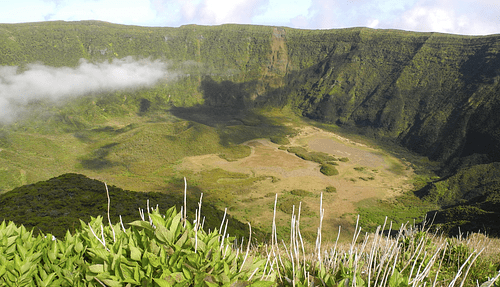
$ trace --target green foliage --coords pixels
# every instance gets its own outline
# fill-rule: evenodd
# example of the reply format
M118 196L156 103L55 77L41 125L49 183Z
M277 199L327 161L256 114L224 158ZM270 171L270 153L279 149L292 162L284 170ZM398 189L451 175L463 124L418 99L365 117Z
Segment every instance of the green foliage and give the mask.
M242 284L247 285L260 280L264 276L266 260L253 256L248 259L231 247L234 239L225 237L219 231L205 232L199 225L184 221L181 214L172 207L162 216L156 208L147 214L149 221L136 221L129 223L127 229L118 223L112 226L104 226L102 217L92 218L88 224L81 222L81 228L73 236L68 232L64 238L53 239L51 234L34 236L23 227L16 227L12 222L6 225L5 220L0 226L0 259L2 263L0 270L0 284L5 285L30 286L105 286L145 286L221 286L225 284ZM275 279L275 273L268 273L266 278ZM261 286L271 286L261 281Z
M320 168L320 172L325 175L329 176L338 175L339 173L337 169L334 165L328 164L322 164Z

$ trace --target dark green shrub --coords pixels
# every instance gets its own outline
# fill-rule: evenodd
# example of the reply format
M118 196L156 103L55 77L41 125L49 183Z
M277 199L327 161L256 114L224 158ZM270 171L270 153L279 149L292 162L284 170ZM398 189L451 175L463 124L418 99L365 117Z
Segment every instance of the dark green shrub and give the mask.
M321 164L322 163L331 162L335 160L336 159L332 156L326 153L322 152L309 152L308 155L310 161L316 162Z
M329 176L338 175L339 173L335 166L328 164L322 164L321 169L320 167L320 172L324 174L325 175Z
M291 147L287 149L288 152L293 153L300 158L304 159L305 160L316 162L321 164L324 163L328 162L332 162L336 160L335 157L323 152L308 152L305 148L301 147Z
M287 149L288 152L293 153L297 156L305 160L309 160L308 153L308 152L305 148L301 147L291 147Z

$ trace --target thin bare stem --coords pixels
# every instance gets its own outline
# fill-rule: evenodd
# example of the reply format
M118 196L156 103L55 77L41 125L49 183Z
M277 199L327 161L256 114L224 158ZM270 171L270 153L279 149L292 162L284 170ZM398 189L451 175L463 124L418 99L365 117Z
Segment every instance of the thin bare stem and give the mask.
M119 215L120 220L120 224L124 232L126 232L126 230L123 223L121 215Z
M187 219L187 181L185 176L184 178L184 210L184 214L183 218L184 222L184 227L186 227Z
M222 230L225 220L227 212L227 208L225 208L224 213L224 214L219 230L219 234L222 234Z
M107 286L96 277L94 277L95 280L103 286L105 287Z
M108 187L106 183L104 183L105 185L107 197L107 215L109 224L112 230L113 237L113 241L116 242L115 232L112 224L110 218L110 199Z
M484 248L478 252L469 265L465 273L461 283L459 287L462 287L464 284L466 280L468 273L470 269L474 263L475 261L478 257L484 250L486 248Z
M239 271L241 272L243 268L245 262L248 256L249 251L251 242L251 238L252 234L251 226L250 222L248 222L249 228L249 239L248 241L246 253L244 259L242 263Z
M91 231L94 236L103 246L108 252L110 251L106 246L105 242L102 240L97 236L89 222L88 224ZM102 228L102 225L101 226Z

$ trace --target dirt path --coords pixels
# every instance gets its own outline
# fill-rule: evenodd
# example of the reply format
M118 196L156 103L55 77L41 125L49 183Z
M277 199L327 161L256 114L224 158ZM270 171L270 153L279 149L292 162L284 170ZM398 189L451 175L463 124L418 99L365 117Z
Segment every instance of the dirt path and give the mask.
M207 155L185 158L179 168L197 171L219 168L232 172L246 173L251 177L272 176L280 181L262 180L254 183L250 191L237 196L236 205L232 210L233 215L243 220L247 220L259 225L267 225L272 217L272 209L274 198L268 195L278 193L279 198L285 197L286 193L294 189L302 189L312 192L314 196L310 197L304 197L303 201L309 209L315 211L319 210L319 194L323 191L323 207L326 211L326 227L335 229L342 222L346 221L346 215L355 213L356 203L362 200L370 198L385 198L393 196L405 188L405 181L412 171L407 171L405 175L395 174L389 170L391 165L398 161L381 152L337 135L312 127L304 127L296 137L290 139L290 146L302 146L312 151L319 151L328 153L338 157L349 157L349 162L339 162L339 175L333 176L325 176L319 172L319 164L303 160L288 152L278 149L279 146L264 139L250 141L245 144L251 147L252 151L250 156L233 162L228 162L215 155ZM325 188L332 185L337 189L337 193L325 193ZM313 227L318 219L313 217L310 220ZM290 215L283 214L282 220Z

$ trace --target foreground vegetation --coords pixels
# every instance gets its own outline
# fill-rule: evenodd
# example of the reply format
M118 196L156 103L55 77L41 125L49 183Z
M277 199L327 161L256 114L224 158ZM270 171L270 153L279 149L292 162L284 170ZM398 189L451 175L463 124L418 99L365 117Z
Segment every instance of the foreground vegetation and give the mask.
M0 223L0 281L1 285L32 286L269 286L476 286L493 286L500 276L500 259L498 247L490 238L477 234L464 238L450 239L428 233L424 226L416 228L406 225L393 233L390 226L385 235L386 225L378 228L374 233L362 235L362 229L357 226L351 244L342 246L336 242L322 242L322 223L325 210L321 210L316 244L311 245L303 240L300 229L301 206L293 206L291 217L291 234L286 242L277 232L274 217L270 241L257 243L249 237L246 242L236 241L227 228L228 220L225 216L218 227L207 231L203 221L202 196L195 214L189 221L184 206L179 213L174 206L161 215L158 208L139 209L140 219L126 224L122 220L113 223L108 215L107 221L102 217L92 218L88 224L82 221L79 229L72 234L68 231L64 237L57 238L50 234L34 234L22 226L4 222Z

